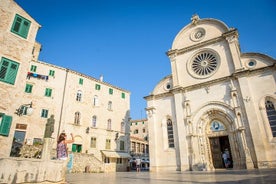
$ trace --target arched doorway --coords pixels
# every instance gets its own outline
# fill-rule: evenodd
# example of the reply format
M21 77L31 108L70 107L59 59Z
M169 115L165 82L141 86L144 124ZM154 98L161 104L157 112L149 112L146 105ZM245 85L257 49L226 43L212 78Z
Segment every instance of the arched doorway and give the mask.
M224 168L231 168L233 167L233 163L230 145L228 136L221 136L217 137L209 137L210 147L212 158L213 165L215 169Z
M214 169L233 168L234 163L239 151L238 148L239 147L237 143L234 142L238 140L235 133L233 119L220 110L211 109L213 110L209 111L202 116L203 124L205 124L205 131L206 141L207 145L206 150L208 150L207 157L207 164L211 170Z

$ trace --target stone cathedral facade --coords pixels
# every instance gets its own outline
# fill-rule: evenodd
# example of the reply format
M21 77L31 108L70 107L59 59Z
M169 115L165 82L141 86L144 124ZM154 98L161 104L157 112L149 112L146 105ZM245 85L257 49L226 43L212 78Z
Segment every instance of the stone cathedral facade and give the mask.
M209 18L201 19L195 14L190 23L186 26L176 35L171 48L167 53L171 64L171 75L164 77L155 87L151 94L146 96L149 136L151 171L177 170L181 171L190 170L212 170L225 168L222 157L222 152L228 152L230 163L229 167L236 169L267 168L276 167L276 110L276 84L275 59L261 53L241 53L239 43L237 29L229 28L226 24L219 20Z

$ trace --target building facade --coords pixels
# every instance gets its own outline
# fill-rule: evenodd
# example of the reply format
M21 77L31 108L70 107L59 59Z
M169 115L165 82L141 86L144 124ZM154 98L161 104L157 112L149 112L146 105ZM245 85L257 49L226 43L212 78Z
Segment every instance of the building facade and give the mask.
M144 170L148 170L149 168L150 163L149 158L149 151L148 132L148 123L147 119L138 119L136 120L130 120L130 140L131 144L130 149L130 153L131 157L130 162L130 167L133 169L135 169L136 165L135 160L138 158L140 158L142 162L141 165L141 169Z
M186 26L176 35L171 48L167 53L171 64L171 75L164 77L155 87L151 94L145 97L147 104L147 112L149 127L149 135L151 171L174 170L212 170L225 167L222 156L225 151L229 154L230 167L235 169L268 168L276 166L274 155L276 155L276 88L275 81L276 77L275 66L276 60L268 56L257 53L241 53L239 45L237 29L230 28L224 23L215 19L201 19L195 14L190 24Z
M130 92L105 82L102 76L98 79L83 74L75 71L57 66L44 62L38 60L41 45L35 41L37 32L41 26L17 4L12 0L0 0L1 19L0 24L0 93L1 97L0 106L0 140L1 146L0 157L20 156L20 148L24 145L42 144L45 136L45 130L49 121L54 122L51 132L51 136L55 142L60 132L73 133L75 141L69 148L69 151L77 153L89 154L104 165L105 171L118 171L125 170L128 162L130 147L129 126ZM54 143L53 150L57 146Z

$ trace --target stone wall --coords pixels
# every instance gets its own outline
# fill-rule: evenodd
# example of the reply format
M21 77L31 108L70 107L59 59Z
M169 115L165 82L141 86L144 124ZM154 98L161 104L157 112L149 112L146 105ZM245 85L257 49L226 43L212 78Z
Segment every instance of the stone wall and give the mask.
M6 184L15 183L38 183L43 182L56 183L65 181L66 163L65 161L55 160L43 160L39 159L21 158L0 158L0 183L8 183Z
M95 173L104 172L104 164L99 160L92 154L76 153L74 153L73 156L73 167L71 171L71 172L76 173L88 172L89 173Z

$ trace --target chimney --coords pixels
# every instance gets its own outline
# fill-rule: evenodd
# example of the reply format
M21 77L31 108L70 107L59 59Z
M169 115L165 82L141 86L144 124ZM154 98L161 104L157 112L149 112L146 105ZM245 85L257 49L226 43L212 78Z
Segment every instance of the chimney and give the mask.
M103 75L100 75L100 81L103 82Z

